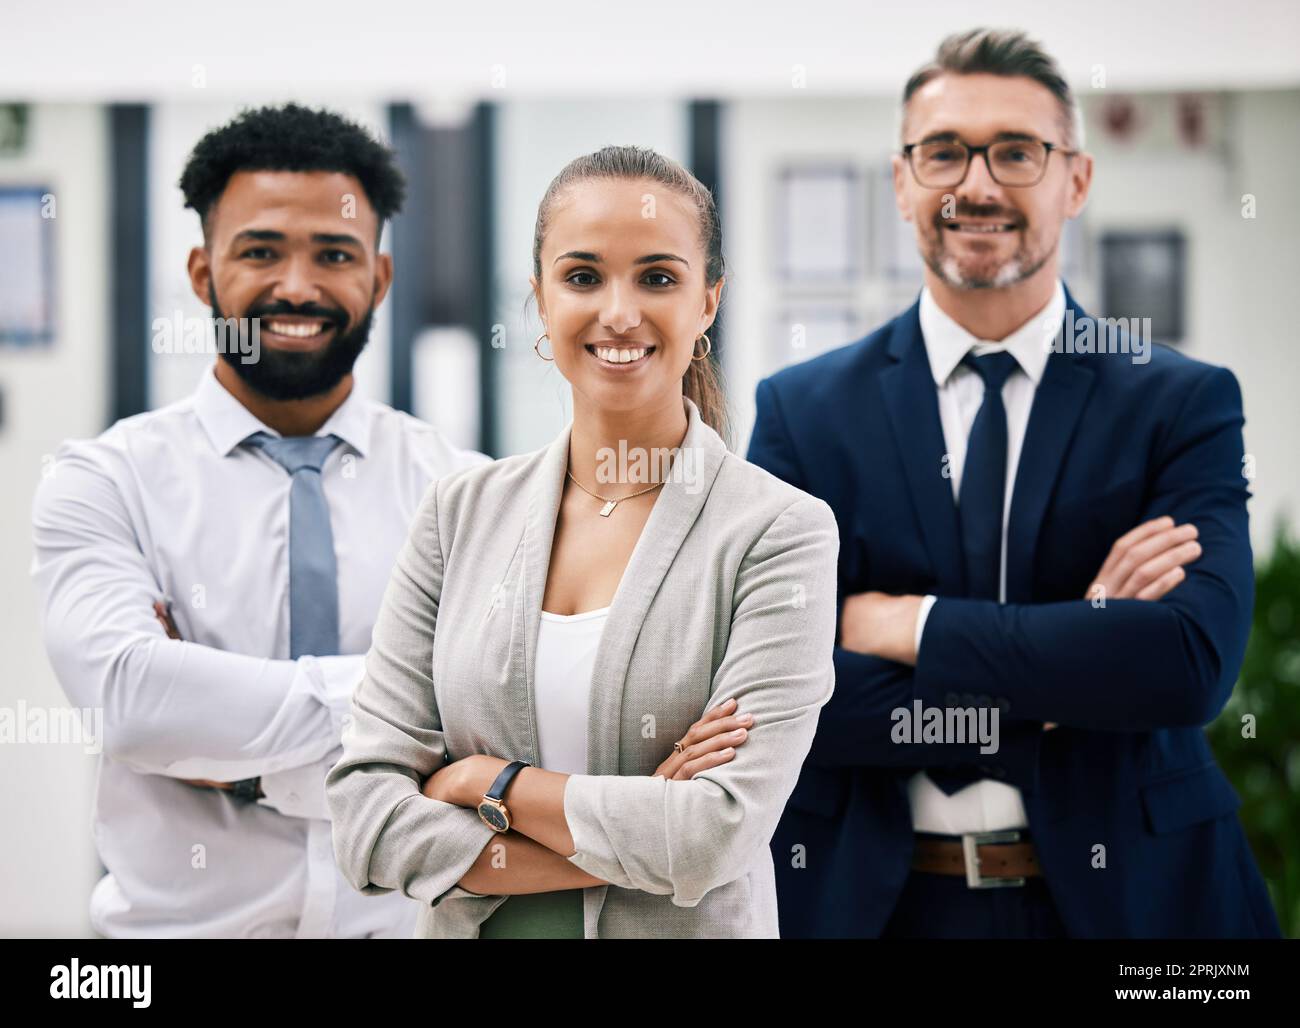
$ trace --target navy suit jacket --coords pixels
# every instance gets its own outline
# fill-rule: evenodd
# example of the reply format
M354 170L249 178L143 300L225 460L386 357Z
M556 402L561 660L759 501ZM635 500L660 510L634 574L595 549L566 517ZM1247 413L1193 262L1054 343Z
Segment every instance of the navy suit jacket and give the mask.
M919 768L950 763L980 763L988 775L1019 787L1045 878L1067 931L1073 937L1233 937L1281 935L1275 913L1235 813L1241 801L1213 758L1202 728L1222 711L1236 680L1251 624L1254 588L1243 459L1241 395L1233 373L1152 345L1146 365L1128 355L1053 352L1035 394L1009 512L1006 604L966 598L956 506L943 467L945 448L934 385L920 328L919 303L863 339L761 380L748 459L831 505L840 530L839 602L859 591L936 595L914 668L835 647L836 684L796 788L773 838L782 937L879 936L909 874L913 836L905 781ZM1197 526L1203 552L1179 585L1159 602L1109 599L1102 608L1083 598L1115 540L1141 522L1165 514ZM1000 750L982 757L976 744L894 743L890 712L920 699L925 707L995 703L1000 709ZM1086 314L1066 292L1076 333Z

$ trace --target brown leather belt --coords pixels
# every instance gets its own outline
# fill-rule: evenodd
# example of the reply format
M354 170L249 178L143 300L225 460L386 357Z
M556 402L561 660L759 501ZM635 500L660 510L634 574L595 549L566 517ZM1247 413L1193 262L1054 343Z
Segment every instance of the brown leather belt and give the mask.
M972 833L955 837L944 837L916 834L911 868L917 871L965 877L970 888L985 888L1023 886L1028 877L1041 877L1042 873L1033 845L1019 829L998 832Z

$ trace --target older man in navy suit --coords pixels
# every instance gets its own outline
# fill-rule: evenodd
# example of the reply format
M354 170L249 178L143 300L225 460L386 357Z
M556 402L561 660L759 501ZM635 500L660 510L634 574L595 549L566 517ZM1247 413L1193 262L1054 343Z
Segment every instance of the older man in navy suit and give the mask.
M1220 713L1234 686L1250 627L1253 599L1240 391L1233 375L1088 317L1058 279L1058 243L1063 224L1083 209L1093 172L1073 98L1054 61L1021 33L978 30L949 38L907 84L894 181L899 210L916 228L926 283L917 304L862 340L761 381L749 459L832 505L841 531L836 688L773 843L783 937L1277 937L1279 925L1235 813L1240 801L1214 760L1201 728Z

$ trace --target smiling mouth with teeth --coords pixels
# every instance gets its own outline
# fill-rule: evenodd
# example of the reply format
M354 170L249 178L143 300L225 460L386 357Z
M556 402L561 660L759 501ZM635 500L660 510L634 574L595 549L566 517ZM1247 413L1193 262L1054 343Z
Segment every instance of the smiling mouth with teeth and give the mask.
M945 227L951 231L958 231L988 234L1005 233L1015 231L1017 226L1009 223L995 224L981 224L956 221L945 223Z
M612 364L628 364L635 363L654 352L655 347L601 347L586 345L585 349L599 359Z
M325 322L305 323L287 322L268 319L264 322L266 329L277 335L294 338L309 338L320 334L332 326Z

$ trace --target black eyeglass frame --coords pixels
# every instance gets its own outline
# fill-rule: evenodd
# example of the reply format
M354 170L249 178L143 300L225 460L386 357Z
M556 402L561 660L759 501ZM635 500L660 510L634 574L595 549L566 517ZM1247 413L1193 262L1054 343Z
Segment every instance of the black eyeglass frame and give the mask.
M916 182L924 188L954 188L961 185L969 171L973 159L978 155L983 155L987 170L994 182L1006 188L1031 188L1041 183L1045 176L1052 152L1059 152L1068 157L1076 156L1080 151L1076 149L1067 149L1061 145L1038 139L1025 138L996 140L992 143L979 146L970 145L960 140L928 140L904 145L901 151L906 160ZM1005 143L1036 143L1044 148L1045 154L1040 175L1031 183L1019 183L1011 184L1001 182L993 170L988 154L992 147ZM966 158L961 176L954 182L939 186L928 185L922 181L912 159L912 150L929 142L960 146L966 151Z

